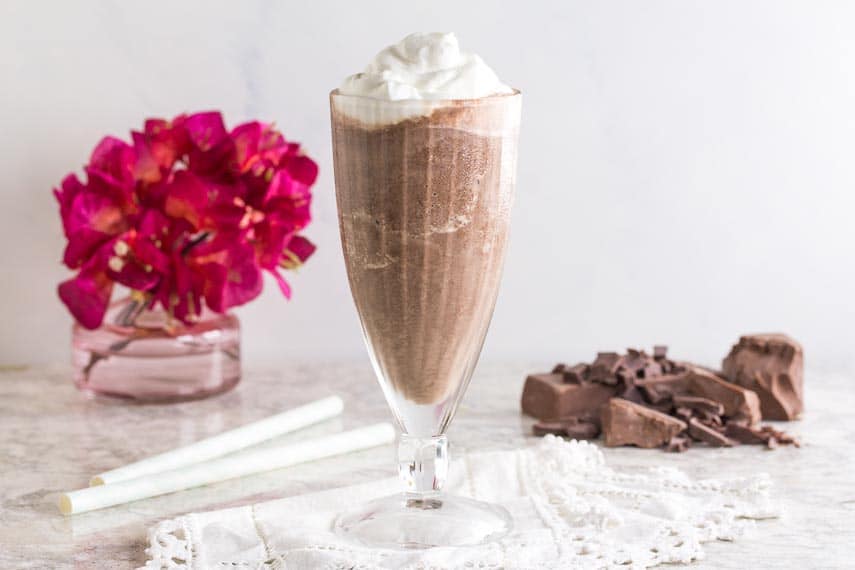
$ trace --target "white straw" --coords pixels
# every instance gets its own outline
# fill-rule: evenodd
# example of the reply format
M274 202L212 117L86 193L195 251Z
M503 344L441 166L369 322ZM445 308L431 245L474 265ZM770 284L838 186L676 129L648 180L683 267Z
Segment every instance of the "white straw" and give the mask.
M291 432L339 415L343 409L343 400L336 396L331 396L273 416L167 452L147 458L131 464L96 475L90 481L90 486L111 484L202 462L240 450L280 435Z
M395 438L395 430L391 424L380 423L369 426L315 439L298 442L267 449L248 451L228 457L135 479L63 493L59 500L59 509L64 515L76 514L156 496L185 489L285 467L301 463L391 443Z

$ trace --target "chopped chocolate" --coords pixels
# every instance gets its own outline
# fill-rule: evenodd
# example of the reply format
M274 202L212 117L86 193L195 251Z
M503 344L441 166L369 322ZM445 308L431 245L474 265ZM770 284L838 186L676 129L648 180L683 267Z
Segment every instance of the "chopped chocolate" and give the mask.
M659 377L665 373L662 363L654 361L648 362L641 368L637 369L635 374L637 379L646 379Z
M662 446L688 427L685 422L667 415L623 399L613 398L602 409L602 427L604 435L605 445L611 447L625 445L633 445L644 448L652 448Z
M576 384L564 382L563 374L533 374L527 377L522 394L522 408L523 412L541 420L554 420L559 418L571 416L588 415L598 420L600 407L616 394L616 387L594 383L588 383Z
M675 395L687 393L688 387L688 376L685 372L684 373L668 374L648 379L638 380L635 384L640 390L649 404L659 404L671 401Z
M565 367L562 372L564 381L579 384L587 380L590 372L590 366L584 363L580 363L572 367Z
M694 413L692 409L687 407L677 407L674 411L673 415L683 420L688 422L690 419L694 418Z
M695 416L704 424L718 431L722 431L724 426L724 422L721 416L719 415L704 411L695 411L699 415Z
M721 416L724 412L724 408L722 404L716 401L701 397L696 396L676 395L673 398L674 405L678 407L687 407L698 413L706 412L716 416Z
M763 419L774 420L792 420L799 417L803 409L803 350L798 342L784 334L756 334L742 336L722 363L723 372L729 381L756 392L759 398Z
M565 423L558 421L538 421L532 425L533 433L537 436L541 436L549 434L558 435L564 435L565 431Z
M770 426L764 426L760 428L752 428L733 423L728 423L725 428L724 434L730 438L744 444L756 444L765 445L770 448L777 446L777 444L789 444L799 447L800 445L797 439L790 435L775 429ZM773 439L776 441L772 444L768 443Z
M723 416L737 420L744 420L750 426L756 425L761 420L758 396L752 391L728 382L706 369L689 365L688 370L688 382L687 391L689 395L697 396L718 402L723 406L724 411Z
M761 405L757 394L744 386L731 383L716 371L686 362L676 362L667 358L667 347L656 346L651 356L640 350L629 348L624 356L613 352L600 352L592 364L580 363L573 366L558 363L550 374L532 374L526 380L522 398L523 411L540 419L533 427L535 435L552 434L580 439L596 438L602 428L606 446L633 445L641 447L665 446L670 451L684 451L694 440L720 447L748 443L765 445L770 448L784 444L800 445L796 439L769 426L759 427ZM778 354L777 345L768 340L761 351L763 355ZM741 342L754 347L743 338Z
M550 434L565 436L576 439L594 439L598 437L600 433L600 428L595 422L576 417L571 417L553 421L542 421L536 422L533 426L534 434L539 436Z
M593 381L609 385L616 385L618 380L616 373L623 358L618 353L612 352L600 352L590 367L589 379Z
M697 418L691 418L688 422L688 433L693 439L704 442L715 447L731 447L739 444L724 435L700 422Z
M679 435L677 435L672 437L666 445L665 450L669 452L685 452L691 445L691 438Z
M758 430L738 424L739 423L729 422L725 428L725 435L730 438L743 444L764 444L767 438Z

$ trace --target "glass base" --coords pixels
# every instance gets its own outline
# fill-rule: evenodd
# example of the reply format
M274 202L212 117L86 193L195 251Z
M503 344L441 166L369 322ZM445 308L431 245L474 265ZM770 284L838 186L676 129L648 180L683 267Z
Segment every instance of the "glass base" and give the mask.
M177 402L203 398L227 391L238 384L241 374L240 345L240 328L238 319L231 314L221 315L205 310L198 321L190 325L171 322L163 311L142 311L132 325L116 325L117 317L130 305L127 298L111 305L103 326L90 331L76 324L72 332L72 353L75 383L80 390L89 395L126 399L144 403Z
M440 493L425 496L403 493L361 504L339 516L335 523L335 533L370 547L405 549L423 549L437 547L456 547L481 545L501 539L512 530L512 519L504 507L462 497Z

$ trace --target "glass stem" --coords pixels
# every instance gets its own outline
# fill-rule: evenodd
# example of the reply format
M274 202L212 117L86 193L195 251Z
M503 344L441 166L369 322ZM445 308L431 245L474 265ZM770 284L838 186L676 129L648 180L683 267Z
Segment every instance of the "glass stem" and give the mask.
M403 481L406 493L424 496L436 495L441 489L447 479L449 461L447 436L443 435L428 437L416 437L405 434L401 434L398 446L398 468L399 478Z

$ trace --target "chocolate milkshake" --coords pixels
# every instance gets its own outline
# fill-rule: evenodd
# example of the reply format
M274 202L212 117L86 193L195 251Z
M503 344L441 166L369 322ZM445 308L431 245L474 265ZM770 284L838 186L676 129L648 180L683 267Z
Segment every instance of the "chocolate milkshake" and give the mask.
M336 518L335 532L369 546L405 549L481 545L503 538L512 530L512 519L503 507L441 492L450 470L446 429L471 377L487 331L497 296L506 246L515 175L521 94L505 86L479 56L461 52L454 34L414 34L380 52L363 73L349 77L331 95L332 133L339 219L348 278L376 375L402 431L398 443L398 470L403 492L352 506Z
M370 352L385 395L402 427L412 435L442 434L473 371L494 309L506 247L515 176L520 105L520 94L505 87L478 57L459 53L455 37L446 33L413 36L381 53L365 73L353 77L331 95L332 126L336 190L343 247L350 286ZM411 79L408 64L417 62L419 80L425 80L425 69L437 68L429 80L442 86L426 95L422 85L396 79ZM383 68L374 75L372 66Z

